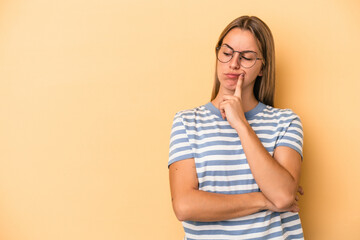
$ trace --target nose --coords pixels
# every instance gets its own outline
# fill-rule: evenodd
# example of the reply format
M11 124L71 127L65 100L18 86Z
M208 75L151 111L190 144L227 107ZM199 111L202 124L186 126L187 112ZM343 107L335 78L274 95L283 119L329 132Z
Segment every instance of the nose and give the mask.
M230 65L228 66L232 69L239 69L240 67L240 61L241 61L240 57L240 53L238 52L234 52L233 55L232 59L230 61Z

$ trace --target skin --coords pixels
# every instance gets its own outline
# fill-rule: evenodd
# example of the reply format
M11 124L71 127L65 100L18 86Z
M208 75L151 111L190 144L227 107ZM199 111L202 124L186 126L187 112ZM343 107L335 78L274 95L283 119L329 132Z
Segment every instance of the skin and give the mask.
M262 62L258 60L252 68L243 68L240 63L237 52L229 63L218 62L217 69L220 86L218 96L211 102L220 110L222 115L237 132L240 139L251 170L261 192L234 195L211 193L199 190L196 172L195 162L193 158L175 162L169 168L170 186L174 211L180 221L220 221L248 215L266 209L279 212L288 211L299 212L297 192L303 194L302 188L298 186L300 175L301 156L293 149L286 147L276 147L273 157L267 152L247 121L244 113L254 108L258 103L253 93L253 89L256 77L262 75ZM226 35L223 41L237 51L251 50L258 53L258 57L262 58L254 37L250 31L234 28Z

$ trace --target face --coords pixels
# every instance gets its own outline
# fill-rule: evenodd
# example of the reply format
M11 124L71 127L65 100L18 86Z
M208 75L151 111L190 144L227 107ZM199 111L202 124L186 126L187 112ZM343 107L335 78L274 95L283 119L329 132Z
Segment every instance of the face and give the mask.
M245 68L241 65L241 61L246 61L240 58L240 52L248 51L252 51L257 53L257 58L262 58L261 52L259 50L256 43L256 39L251 32L247 30L243 30L239 28L234 28L227 34L223 40L222 45L226 44L230 47L235 51L233 56L229 62L223 63L217 60L217 72L218 78L220 82L220 88L224 93L228 94L234 91L237 83L238 76L243 73L244 75L244 81L242 87L243 91L247 91L247 90L252 92L257 76L262 76L262 60L256 60L255 65L250 68Z

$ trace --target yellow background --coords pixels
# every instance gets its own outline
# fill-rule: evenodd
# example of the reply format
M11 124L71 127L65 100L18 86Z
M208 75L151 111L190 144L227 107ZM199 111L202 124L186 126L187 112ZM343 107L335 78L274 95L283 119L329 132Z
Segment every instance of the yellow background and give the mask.
M305 137L302 183L306 193L301 200L301 216L306 239L317 240L360 239L359 187L360 183L359 108L360 3L356 0L318 1L230 1L200 0L196 1L134 0L64 0L1 0L0 8L0 240L86 240L146 239L180 240L184 231L172 212L169 190L167 164L169 137L173 116L177 111L201 105L209 101L213 80L215 59L214 47L221 31L231 20L242 15L256 15L265 21L272 30L276 45L277 73L276 106L293 109L302 119Z

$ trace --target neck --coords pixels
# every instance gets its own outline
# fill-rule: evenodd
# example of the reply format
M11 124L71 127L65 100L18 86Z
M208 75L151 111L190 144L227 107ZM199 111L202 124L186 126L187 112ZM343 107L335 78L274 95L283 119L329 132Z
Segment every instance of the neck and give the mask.
M247 91L244 88L242 92L241 99L242 105L244 112L247 112L251 110L257 106L258 102L253 93L253 89L252 88ZM219 108L219 105L222 100L222 96L225 95L233 95L234 93L234 91L227 91L221 88L221 85L218 93L215 99L211 101L216 108Z

